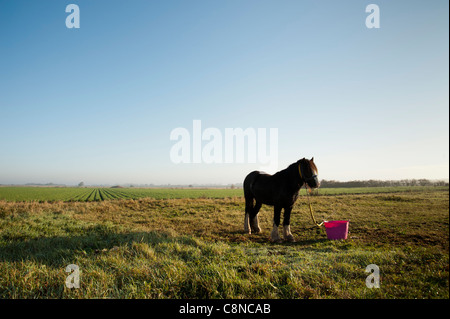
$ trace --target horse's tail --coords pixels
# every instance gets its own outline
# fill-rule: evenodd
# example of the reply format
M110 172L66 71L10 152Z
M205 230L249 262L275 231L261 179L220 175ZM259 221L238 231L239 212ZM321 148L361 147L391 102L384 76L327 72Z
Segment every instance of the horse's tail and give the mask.
M253 191L253 186L260 174L260 172L256 171L252 171L254 172L249 173L244 180L243 187L244 191L245 203L245 209L244 230L245 232L250 233L250 229L249 220L250 215L253 211L254 207L254 203L255 197Z
M243 186L244 192L244 196L247 202L247 199L252 200L254 199L253 188L254 183L255 183L258 178L260 174L260 172L258 171L254 171L250 173L249 173L244 180Z

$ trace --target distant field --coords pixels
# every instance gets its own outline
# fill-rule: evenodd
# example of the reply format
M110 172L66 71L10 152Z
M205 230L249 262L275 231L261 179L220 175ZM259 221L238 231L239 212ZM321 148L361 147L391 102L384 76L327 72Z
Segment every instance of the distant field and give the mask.
M187 198L217 198L238 197L243 196L243 189L208 189L188 188L182 189L178 188L174 189L166 188L89 188L67 187L0 187L0 200L13 201L80 201L84 202L120 199L136 199L143 198L164 199ZM448 186L436 187L407 186L405 187L373 187L351 188L325 188L314 191L314 195L329 195L362 194L390 193L401 192L415 192L435 190L449 190ZM301 195L305 194L305 190L302 188Z
M83 202L122 199L132 199L147 198L160 199L183 198L219 198L240 196L244 195L242 189L178 189L160 188L156 189L136 188L87 188L65 187L0 187L0 200L13 201L85 201Z

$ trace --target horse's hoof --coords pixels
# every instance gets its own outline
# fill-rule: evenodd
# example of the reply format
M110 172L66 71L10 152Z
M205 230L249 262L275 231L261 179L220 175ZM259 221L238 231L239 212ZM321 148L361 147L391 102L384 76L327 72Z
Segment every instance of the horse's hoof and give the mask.
M295 242L295 240L293 236L294 235L289 235L285 237L285 241L288 242Z
M275 243L280 243L282 242L281 238L277 237L270 237L270 242Z
M261 232L261 228L257 227L259 228L252 228L251 231L253 233L260 233Z

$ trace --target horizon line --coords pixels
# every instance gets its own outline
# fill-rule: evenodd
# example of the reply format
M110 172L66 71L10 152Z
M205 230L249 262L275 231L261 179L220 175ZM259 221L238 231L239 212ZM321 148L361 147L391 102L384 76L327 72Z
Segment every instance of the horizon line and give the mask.
M11 186L55 186L78 187L87 187L92 186L109 187L113 186L134 187L136 188L141 187L200 187L233 186L237 186L243 182L225 183L216 182L214 183L174 183L176 184L168 183L134 183L130 182L122 183L93 183L85 184L84 182L77 183L56 183L52 182L42 183L29 182L27 183L0 183L0 187ZM425 181L433 183L441 182L448 183L450 182L449 178L428 179L424 178L405 178L403 179L357 179L344 181L340 180L326 179L321 179L320 182L345 183L357 182L361 183L373 181L378 182L391 182L395 183L411 181ZM80 183L84 184L80 186Z

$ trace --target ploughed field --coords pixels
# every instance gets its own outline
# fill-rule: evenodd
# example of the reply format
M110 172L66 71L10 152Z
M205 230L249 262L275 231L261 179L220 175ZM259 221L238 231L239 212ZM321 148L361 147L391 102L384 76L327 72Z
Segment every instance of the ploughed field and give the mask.
M269 243L269 237L272 226L272 208L263 205L259 215L262 234L243 234L244 202L241 189L48 188L44 187L0 187L0 298L449 298L449 246L449 187L424 187L349 189L322 189L310 199L317 220L350 220L348 240L329 241L324 229L313 226L304 191L298 199L291 217L291 230L297 242ZM367 288L365 268L375 263L380 269L380 288ZM80 288L68 288L65 283L69 273L64 271L69 264L78 265Z
M236 188L232 189L214 188L118 188L68 187L12 187L4 186L0 188L0 200L13 201L37 201L41 202L46 201L99 201L115 199L130 199L149 198L158 199L181 198L213 198L238 197L243 196L243 190ZM410 187L407 186L403 187L368 187L346 188L332 188L318 189L314 191L314 195L331 195L354 194L383 193L412 192L418 192L438 190L448 190L448 187L424 187L418 186ZM306 195L306 190L302 189L299 194Z

